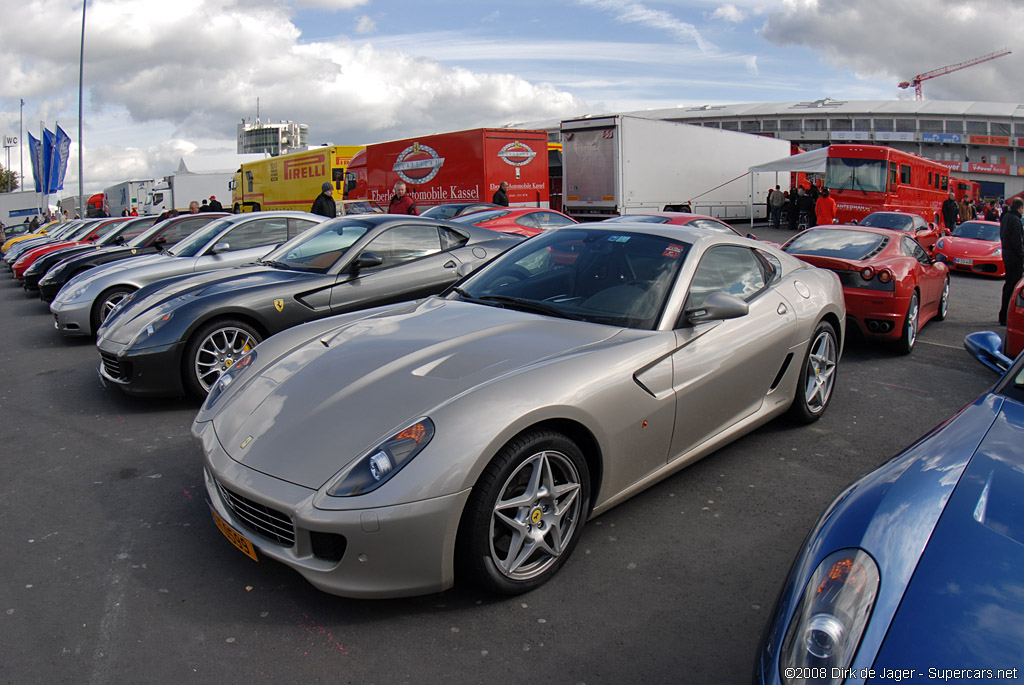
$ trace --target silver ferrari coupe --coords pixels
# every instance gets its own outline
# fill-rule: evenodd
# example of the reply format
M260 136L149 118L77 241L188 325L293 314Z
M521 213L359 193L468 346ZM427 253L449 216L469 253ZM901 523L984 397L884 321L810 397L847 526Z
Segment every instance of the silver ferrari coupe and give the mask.
M436 592L464 579L505 595L527 591L550 579L572 554L586 521L775 417L788 414L800 423L817 420L832 397L845 332L843 291L835 273L815 268L767 245L737 236L676 226L627 223L573 225L544 233L514 247L439 296L322 319L273 335L235 363L214 385L192 428L202 447L210 510L217 527L250 558L283 561L324 591L351 597L388 597Z

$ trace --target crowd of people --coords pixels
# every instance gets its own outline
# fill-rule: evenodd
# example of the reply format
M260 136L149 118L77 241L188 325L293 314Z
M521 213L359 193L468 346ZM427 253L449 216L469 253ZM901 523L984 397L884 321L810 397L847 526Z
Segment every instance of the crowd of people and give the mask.
M767 202L772 229L787 227L791 230L802 230L810 226L831 224L836 221L837 205L828 188L820 189L815 183L793 185L789 191L783 191L778 184L769 194Z

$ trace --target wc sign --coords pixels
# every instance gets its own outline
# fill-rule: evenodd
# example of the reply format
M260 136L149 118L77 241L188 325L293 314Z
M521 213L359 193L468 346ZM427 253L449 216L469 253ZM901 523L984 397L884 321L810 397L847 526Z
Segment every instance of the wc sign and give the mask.
M18 144L18 136L4 136L4 147L7 148L16 147Z

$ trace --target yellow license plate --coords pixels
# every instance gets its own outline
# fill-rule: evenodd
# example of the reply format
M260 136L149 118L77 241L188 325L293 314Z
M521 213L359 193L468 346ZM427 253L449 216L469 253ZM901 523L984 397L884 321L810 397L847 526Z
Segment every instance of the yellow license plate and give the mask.
M225 537L238 549L255 561L259 561L253 544L247 538L237 531L221 518L212 506L208 503L210 511L216 525Z

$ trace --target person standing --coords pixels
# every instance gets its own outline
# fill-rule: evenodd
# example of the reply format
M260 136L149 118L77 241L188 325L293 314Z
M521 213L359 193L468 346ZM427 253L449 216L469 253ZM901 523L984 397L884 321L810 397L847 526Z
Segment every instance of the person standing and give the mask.
M400 181L394 185L394 193L390 201L388 213L393 214L400 214L419 215L414 200L406 191L406 184Z
M999 312L998 319L1000 325L1006 325L1009 302L1016 285L1024 273L1024 228L1021 217L1024 201L1020 198L1014 198L1011 207L1001 218L1000 236L1002 247L1002 256L1005 268L1005 279L1002 291L1001 307Z
M493 204L508 207L509 203L507 192L509 185L508 181L502 181L492 197Z
M963 223L972 220L973 218L972 206L967 195L959 202L959 223Z
M943 203L941 207L941 212L945 228L950 232L956 227L959 216L959 207L955 199L954 193L950 192L947 199Z
M996 204L995 200L991 200L985 209L984 220L989 221L1000 221L1000 217L996 209Z
M204 198L199 209L200 214L201 213L205 213L210 211L209 205L208 204L208 200Z
M317 196L310 210L311 213L330 218L335 218L337 215L337 206L333 198L333 185L329 182L324 181L322 185L322 190L321 194Z
M194 200L189 203L189 214L195 214L199 213L200 209L200 204Z
M836 217L837 204L835 200L831 197L829 188L825 188L818 199L815 206L816 220L819 225L829 225L833 224Z
M798 190L796 186L793 186L790 191L789 196L789 203L787 208L788 228L791 230L796 230L798 223L798 215L799 211L798 200Z
M223 212L223 205L212 195L209 199L209 211L214 212Z
M782 209L785 199L779 185L776 185L774 190L772 190L769 196L771 226L776 229L780 228L781 216Z

